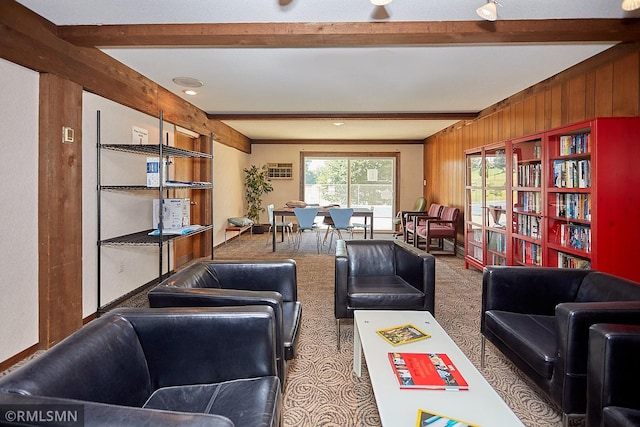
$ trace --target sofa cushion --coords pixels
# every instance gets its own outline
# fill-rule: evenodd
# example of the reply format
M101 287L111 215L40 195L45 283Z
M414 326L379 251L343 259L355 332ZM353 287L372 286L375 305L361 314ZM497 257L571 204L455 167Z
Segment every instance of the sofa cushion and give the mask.
M424 293L412 286L400 277L395 275L390 276L383 276L369 277L365 276L351 277L349 279L347 294L347 301L349 306L355 309L362 307L370 308L375 307L394 307L398 309L402 307L422 307L424 304Z
M245 426L249 427L272 426L272 421L278 420L279 381L276 376L234 380L215 384L190 385L165 387L155 391L144 405L145 408L183 412L221 415L230 419L236 427Z
M347 253L349 265L349 276L392 276L396 273L394 269L395 249L393 242L391 241L373 245L347 245Z
M622 301L633 301L640 300L640 286L635 282L600 272L595 271L586 275L581 284L576 297L575 302L599 302Z
M552 377L556 356L556 345L555 316L534 315L492 310L486 313L486 329L498 338L516 354L520 356L534 371L544 378L548 379Z

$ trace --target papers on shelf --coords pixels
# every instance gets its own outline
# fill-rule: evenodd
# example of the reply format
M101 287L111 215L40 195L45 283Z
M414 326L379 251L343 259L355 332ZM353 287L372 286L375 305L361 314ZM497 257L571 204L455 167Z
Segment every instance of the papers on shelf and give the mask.
M175 187L184 186L190 186L194 187L199 186L207 186L211 185L211 182L188 181L169 180L168 180L164 182L164 186L170 187L175 186Z
M184 235L198 230L203 226L199 225L191 225L186 227L167 229L163 229L163 235ZM148 232L148 235L154 236L158 236L160 234L158 229Z

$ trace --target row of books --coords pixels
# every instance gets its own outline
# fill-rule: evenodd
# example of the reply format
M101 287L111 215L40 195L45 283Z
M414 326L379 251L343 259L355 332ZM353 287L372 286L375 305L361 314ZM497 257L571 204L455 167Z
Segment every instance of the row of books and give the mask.
M572 256L562 252L558 252L558 268L588 269L592 268L590 260L578 257Z
M554 160L553 169L554 187L559 188L591 188L591 161L587 159L582 160Z
M560 224L560 245L566 246L587 252L591 252L591 227L582 225L572 224Z
M529 164L522 164L517 167L517 171L516 182L518 186L525 187L541 187L542 171L542 167L540 163L531 163Z
M590 194L584 193L556 193L556 207L555 212L556 216L566 218L574 219L591 220L591 199Z
M499 233L493 232L489 232L488 237L487 248L492 251L503 253L507 252L506 251L506 235Z
M531 265L542 266L542 250L541 245L530 242L518 240L516 243L516 253L519 258L519 261L526 265Z
M560 136L559 145L559 151L560 155L566 155L587 153L591 152L591 133L582 133L584 134L570 135Z
M541 218L536 216L527 215L519 214L514 215L514 226L513 231L518 234L528 236L537 239L541 238L540 228L540 224Z
M520 211L539 214L542 212L542 196L541 192L532 191L534 192L517 192L517 204L516 208Z

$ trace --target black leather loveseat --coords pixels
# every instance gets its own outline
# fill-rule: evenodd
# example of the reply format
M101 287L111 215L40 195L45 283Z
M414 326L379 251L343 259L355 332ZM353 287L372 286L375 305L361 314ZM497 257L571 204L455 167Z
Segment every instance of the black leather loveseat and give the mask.
M353 311L358 310L370 309L381 310L424 310L435 314L435 257L402 241L396 240L365 240L338 241L336 248L335 265L334 312L336 320L338 350L340 346L340 319L354 318Z
M570 416L585 416L587 396L587 362L589 327L596 323L640 323L640 284L597 271L538 267L505 267L492 266L484 268L481 322L482 344L482 363L484 367L485 339L489 341L556 403L563 414L563 424L567 425Z
M637 394L636 388L640 378L640 326L636 325L604 324L596 324L591 327L589 333L588 375L587 380L588 394L587 427L635 427L640 426L640 401Z
M95 320L22 367L0 379L0 406L3 411L16 411L31 408L51 409L53 405L59 409L77 408L78 425L95 426L225 426L267 427L280 425L282 400L279 379L276 374L274 313L268 306L231 308L176 309L123 309L108 313ZM4 414L0 424L19 419ZM33 420L19 425L38 425Z
M297 268L294 260L222 260L198 262L179 271L148 292L150 307L188 307L262 305L270 306L275 312L278 367L279 375L284 388L288 362L295 357L295 349L300 329L302 306L297 297Z

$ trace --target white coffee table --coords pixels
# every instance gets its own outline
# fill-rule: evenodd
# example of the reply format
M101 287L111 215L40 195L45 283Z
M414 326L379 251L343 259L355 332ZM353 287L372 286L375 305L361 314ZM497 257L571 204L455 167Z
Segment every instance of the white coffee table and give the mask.
M354 314L354 372L360 378L362 364L361 353L364 353L382 425L389 427L415 426L419 409L448 416L484 427L509 427L524 426L521 422L428 311L356 310ZM388 360L388 352L405 352L446 353L470 385L468 391L419 390L401 390ZM412 324L432 336L421 341L394 346L383 339L376 331L381 329L408 324Z

